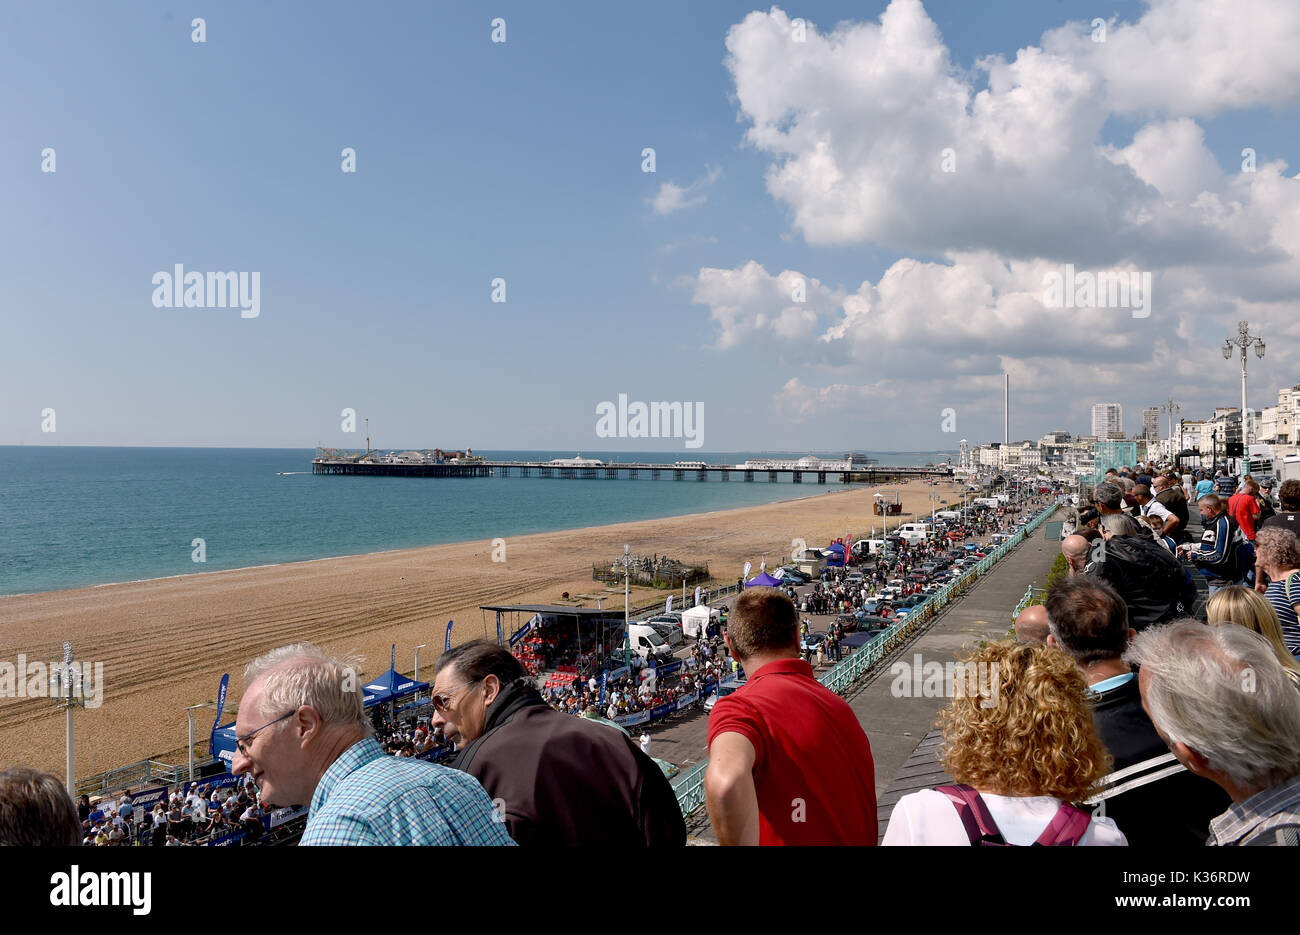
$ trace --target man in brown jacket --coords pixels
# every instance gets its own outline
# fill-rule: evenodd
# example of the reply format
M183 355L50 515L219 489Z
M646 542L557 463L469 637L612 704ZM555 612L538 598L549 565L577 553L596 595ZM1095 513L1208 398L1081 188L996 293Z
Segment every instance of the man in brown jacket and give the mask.
M514 840L521 845L612 845L616 846L685 845L685 824L670 783L658 766L619 729L555 711L545 702L520 662L506 649L478 639L443 654L435 665L432 724L458 747L451 765L472 775L483 785Z

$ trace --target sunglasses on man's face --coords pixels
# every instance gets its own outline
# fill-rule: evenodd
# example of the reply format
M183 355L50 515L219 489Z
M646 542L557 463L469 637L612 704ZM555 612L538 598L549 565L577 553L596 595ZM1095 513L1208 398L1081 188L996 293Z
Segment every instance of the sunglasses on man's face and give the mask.
M431 696L431 701L436 711L440 713L447 713L453 710L453 704L455 700L480 681L481 679L467 684L460 689L453 695L448 695L444 693L436 693Z

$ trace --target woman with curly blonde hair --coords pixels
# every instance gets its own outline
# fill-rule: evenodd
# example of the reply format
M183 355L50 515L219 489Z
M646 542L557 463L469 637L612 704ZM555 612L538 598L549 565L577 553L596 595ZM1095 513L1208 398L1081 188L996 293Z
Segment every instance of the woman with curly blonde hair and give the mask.
M1112 821L1069 804L1087 799L1112 763L1096 731L1089 705L1087 681L1071 659L1059 650L1043 645L998 641L968 654L954 669L950 687L953 699L938 719L943 733L942 764L957 784L905 795L894 807L883 845L1053 844L1127 845L1126 839Z

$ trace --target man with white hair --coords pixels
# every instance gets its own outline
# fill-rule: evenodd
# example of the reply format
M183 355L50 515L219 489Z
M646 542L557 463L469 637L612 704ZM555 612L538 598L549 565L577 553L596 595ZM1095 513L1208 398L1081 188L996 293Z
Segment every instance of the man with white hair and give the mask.
M310 805L309 818L300 845L513 845L481 784L466 773L412 759L385 755L364 712L358 669L307 642L278 648L250 663L245 674L246 688L236 720L237 743L231 772L250 775L259 785L261 802L277 806Z
M1186 618L1136 635L1123 659L1139 666L1139 685L1143 706L1175 757L1191 772L1214 781L1230 795L1233 805L1210 823L1209 845L1300 845L1300 698L1267 640L1242 626L1210 626Z

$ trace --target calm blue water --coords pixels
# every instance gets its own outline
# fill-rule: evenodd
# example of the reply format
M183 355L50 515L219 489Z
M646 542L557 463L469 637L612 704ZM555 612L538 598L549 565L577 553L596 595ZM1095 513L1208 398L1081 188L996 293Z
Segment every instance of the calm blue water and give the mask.
M199 449L0 446L0 594L17 594L470 540L479 540L737 507L817 494L840 485L649 480L570 480L514 477L466 479L314 476L310 472L313 449ZM956 452L872 453L883 464L919 464L954 457ZM607 460L672 462L682 453L582 452L583 456ZM807 452L787 453L688 453L691 460L736 464L750 457L797 457ZM491 459L546 460L574 456L574 452L475 452ZM191 541L205 539L206 563L191 561Z

